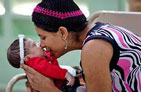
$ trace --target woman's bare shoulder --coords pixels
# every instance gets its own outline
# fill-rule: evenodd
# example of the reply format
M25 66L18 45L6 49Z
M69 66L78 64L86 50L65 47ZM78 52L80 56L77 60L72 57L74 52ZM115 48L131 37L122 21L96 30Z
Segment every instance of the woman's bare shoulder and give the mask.
M96 57L94 58L99 57L100 54L100 58L103 54L105 58L106 56L109 57L107 56L112 57L113 53L113 48L111 44L109 44L111 43L105 40L99 39L96 39L88 41L83 47L82 50L82 60L83 58L83 57L88 56L95 56L90 58L92 58Z
M85 76L87 88L88 92L93 92L91 91L100 92L103 90L108 91L106 92L110 92L111 90L111 82L110 75L109 64L111 60L113 53L113 49L112 45L108 42L104 40L98 39L93 39L95 40L91 40L87 42L84 46L82 50L81 58L82 62L82 66Z

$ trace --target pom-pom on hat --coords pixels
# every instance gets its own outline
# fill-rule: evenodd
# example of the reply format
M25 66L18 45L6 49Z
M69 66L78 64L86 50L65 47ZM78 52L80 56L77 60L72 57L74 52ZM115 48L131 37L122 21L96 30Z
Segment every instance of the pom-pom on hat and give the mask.
M37 26L46 30L46 31L53 32L57 32L59 27L62 26L66 27L69 30L67 31L71 31L78 32L82 30L86 27L88 23L85 16L84 15L77 5L75 3L73 0L42 0L34 9L32 16L32 20L36 26Z

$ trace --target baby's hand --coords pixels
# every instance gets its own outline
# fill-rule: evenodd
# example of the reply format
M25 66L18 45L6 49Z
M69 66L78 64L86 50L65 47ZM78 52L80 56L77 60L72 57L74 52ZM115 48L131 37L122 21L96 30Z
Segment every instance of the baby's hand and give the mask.
M73 85L75 81L75 79L68 71L65 76L66 80L68 81L67 86L73 86Z

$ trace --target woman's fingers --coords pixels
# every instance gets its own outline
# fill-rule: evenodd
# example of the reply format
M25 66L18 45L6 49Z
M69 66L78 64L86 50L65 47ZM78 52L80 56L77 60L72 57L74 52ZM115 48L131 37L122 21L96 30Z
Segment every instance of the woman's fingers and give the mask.
M24 64L22 64L21 66L22 70L23 68L25 72L28 73L35 74L36 72L34 69Z
M61 91L59 89L55 87L53 80L47 77L46 77L38 72L32 68L24 64L23 65L22 63L21 68L25 70L26 75L27 73L28 82L29 80L31 87L32 85L32 88L41 92L59 92ZM48 88L48 91L47 90Z
M22 70L23 68L26 74L27 74L27 78L32 88L36 89L34 90L39 90L38 87L35 86L39 83L36 82L37 75L38 77L38 72L36 71L32 68L24 64L22 64L21 66Z

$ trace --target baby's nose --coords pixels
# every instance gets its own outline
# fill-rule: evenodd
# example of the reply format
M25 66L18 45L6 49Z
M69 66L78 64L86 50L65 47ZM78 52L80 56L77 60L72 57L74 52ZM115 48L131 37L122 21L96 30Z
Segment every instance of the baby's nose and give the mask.
M38 43L35 44L37 45L35 46L40 47L40 44Z

